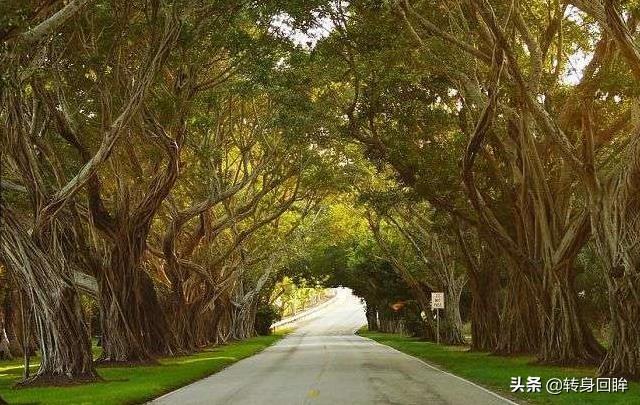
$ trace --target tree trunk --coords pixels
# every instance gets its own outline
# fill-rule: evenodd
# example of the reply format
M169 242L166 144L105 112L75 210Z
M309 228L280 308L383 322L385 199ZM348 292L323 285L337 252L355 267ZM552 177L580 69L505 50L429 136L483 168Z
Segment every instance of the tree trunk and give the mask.
M445 292L445 306L444 310L440 310L440 326L439 330L440 334L440 342L449 345L462 345L466 343L462 331L462 321L460 313L460 291L455 291L454 285Z
M406 334L406 330L402 316L396 312L392 312L388 310L384 310L379 312L378 316L379 318L379 330L384 333L402 334L402 335Z
M469 272L469 282L472 298L470 315L472 332L471 347L471 351L493 351L497 350L500 333L500 324L499 301L498 295L500 288L497 270L480 265L477 272Z
M4 302L0 303L0 360L10 360L14 358L11 351L10 344L7 331L8 326L7 325L11 320L6 313L6 305L3 305L8 302L7 297L11 294L7 290Z
M10 349L10 345L8 337L6 330L5 321L5 316L3 312L0 312L0 360L9 360L13 359L13 357Z
M609 349L599 369L599 374L606 376L620 376L636 380L640 380L640 188L640 128L636 128L625 155L621 155L620 162L625 162L622 171L606 181L591 188L591 219L596 247L604 268L604 274L607 285L610 314L610 336Z
M230 299L226 298L218 301L217 310L215 314L215 325L213 331L213 344L218 345L225 344L230 340L231 336L232 314L231 303Z
M196 349L211 345L215 340L218 321L220 313L220 306L217 299L213 304L214 292L208 291L203 295L198 295L195 301L191 303L187 308L187 315L186 319L190 320L190 324L186 325L191 331L193 344Z
M374 305L367 302L366 305L366 316L368 328L369 331L377 331L379 330L378 319L377 307Z
M602 196L599 211L597 207L592 214L596 238L596 245L604 266L604 274L607 285L610 316L610 337L608 351L598 371L602 376L616 376L636 380L640 380L640 233L631 227L640 227L640 206L627 203L626 212L622 213L616 210L625 205L618 203L627 199L618 197L618 201ZM640 186L634 189L636 195ZM609 197L617 194L611 191Z
M11 294L7 294L4 305L5 325L5 329L9 342L9 347L12 354L16 357L21 357L24 355L23 346L23 342L27 341L29 343L28 350L29 355L35 355L37 346L32 334L25 339L24 340L22 326L23 324L22 315L16 304L19 300L19 292L14 290ZM30 319L25 321L30 323Z
M253 301L234 308L232 323L232 338L236 340L242 340L256 336L255 325L256 305Z
M58 304L54 312L49 314L39 313L38 308L34 312L34 316L40 349L42 356L39 370L32 379L34 383L51 383L71 381L75 382L85 380L92 381L98 378L94 368L90 342L86 333L86 328L82 321L81 310L76 292L71 288L67 288L58 294Z
M198 322L192 310L194 305L186 300L182 286L182 281L172 282L172 289L166 311L175 349L179 353L191 353L197 350L198 346L195 336L196 323Z
M604 360L599 368L599 374L606 376L617 376L640 381L640 298L640 283L637 278L633 281L627 275L617 279L608 276L609 302L611 314L610 333L610 346Z
M577 298L573 284L574 272L572 268L565 267L555 270L547 269L547 275L543 284L541 312L542 335L540 351L538 355L539 361L546 364L565 365L589 365L598 364L604 355L604 349L596 340L582 316L578 307Z
M144 238L129 237L129 232L124 232L121 237L114 241L116 244L111 254L111 264L98 276L103 340L103 352L98 361L102 362L129 363L155 363L155 356L172 353L168 343L168 331L163 312L159 310L160 307L152 281L140 266L141 257L144 250Z
M271 274L273 267L273 262L269 267L260 277L253 288L245 293L245 283L241 278L234 286L233 293L235 297L233 301L232 336L235 339L245 339L256 336L255 326L257 309L261 293ZM242 277L242 271L238 277Z
M6 267L11 271L22 290L26 292L27 302L31 305L35 326L35 330L41 353L40 367L36 374L23 384L52 384L83 381L93 381L97 379L97 374L94 368L90 343L86 333L86 328L82 320L82 313L77 292L74 288L72 274L66 261L59 250L53 249L45 252L22 227L9 210L3 210L2 224L3 230L0 234L0 258ZM53 229L62 229L58 224Z
M479 234L472 233L476 248L473 252L465 237L463 228L458 225L457 233L459 246L462 251L464 261L466 265L472 301L470 310L471 328L471 351L496 351L498 347L500 328L499 294L501 290L499 275L502 263L494 253L497 249L481 239Z
M11 352L8 337L6 331L3 325L0 325L0 360L12 360L13 356Z
M510 355L526 353L537 353L540 346L541 329L535 295L521 271L513 268L509 273L501 316L499 341L495 353L501 355Z

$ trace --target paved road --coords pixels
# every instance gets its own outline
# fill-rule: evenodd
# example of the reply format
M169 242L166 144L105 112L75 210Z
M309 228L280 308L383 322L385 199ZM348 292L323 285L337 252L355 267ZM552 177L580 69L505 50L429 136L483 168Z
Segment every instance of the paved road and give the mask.
M275 345L252 357L241 361L214 375L171 393L153 402L157 405L164 404L188 405L193 404L247 405L254 404L277 405L318 404L463 404L483 405L506 404L510 402L466 381L437 370L414 358L368 339L353 334L365 323L364 309L358 299L345 289L339 289L337 298L332 303L296 325L296 331Z

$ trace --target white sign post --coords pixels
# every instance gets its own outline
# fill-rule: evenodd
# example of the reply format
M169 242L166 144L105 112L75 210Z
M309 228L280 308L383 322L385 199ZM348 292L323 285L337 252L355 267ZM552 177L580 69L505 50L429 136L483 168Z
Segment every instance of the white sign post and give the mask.
M445 308L444 301L444 292L431 292L431 309L436 311L436 340L438 345L440 343L439 328L439 310Z

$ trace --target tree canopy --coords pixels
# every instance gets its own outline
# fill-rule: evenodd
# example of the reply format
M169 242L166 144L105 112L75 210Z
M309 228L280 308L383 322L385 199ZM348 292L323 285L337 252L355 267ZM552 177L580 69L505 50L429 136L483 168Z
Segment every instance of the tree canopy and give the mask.
M152 363L160 356L192 352L210 345L252 336L286 281L315 288L347 286L365 301L369 328L407 333L499 354L530 353L546 364L598 365L601 374L640 378L640 127L638 103L640 87L639 4L635 1L594 0L507 2L487 0L425 1L282 1L248 2L197 0L33 0L4 2L0 9L1 108L0 358L37 350L43 355L40 367L24 384L98 380L89 337L100 336L102 351L98 361L117 364ZM442 329L436 333L428 295L445 291Z

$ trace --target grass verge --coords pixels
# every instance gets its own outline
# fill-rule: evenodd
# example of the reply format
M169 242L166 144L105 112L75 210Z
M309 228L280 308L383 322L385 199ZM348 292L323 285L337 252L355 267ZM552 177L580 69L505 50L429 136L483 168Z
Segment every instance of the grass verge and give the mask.
M546 366L534 364L535 358L526 356L503 357L491 355L487 353L469 352L467 347L437 345L433 343L394 334L363 331L359 334L418 358L443 370L450 372L487 388L519 403L534 404L600 404L625 405L640 404L640 383L629 383L629 389L625 392L610 393L606 392L565 392L555 395L545 392L544 385L549 378L576 378L591 377L595 379L595 368L575 368ZM511 393L510 386L511 377L519 377L524 381L530 376L542 377L542 393Z
M13 385L21 379L23 369L20 361L0 361L0 396L10 404L44 404L48 405L67 404L89 404L94 405L131 404L142 403L217 372L229 365L259 352L280 339L284 335L279 333L271 336L262 336L213 348L193 355L160 359L160 364L156 366L121 368L101 367L97 370L104 381L90 384L64 387L39 387L20 389L14 389Z

